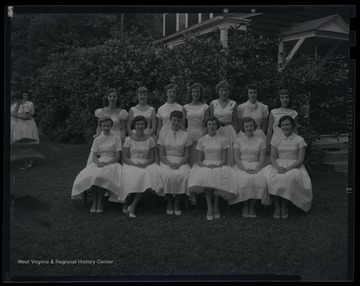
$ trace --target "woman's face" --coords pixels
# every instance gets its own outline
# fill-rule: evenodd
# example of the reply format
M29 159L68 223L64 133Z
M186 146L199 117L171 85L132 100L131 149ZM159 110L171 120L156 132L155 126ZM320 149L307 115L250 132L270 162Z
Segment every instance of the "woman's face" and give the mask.
M219 90L219 97L225 99L227 99L229 94L229 89L226 87L221 87Z
M289 101L290 99L288 94L281 94L280 96L280 100L281 106L287 107L289 103Z
M146 91L142 91L138 93L138 98L139 102L147 102L148 97L148 93Z
M145 122L141 120L139 122L138 120L135 124L135 130L137 133L140 132L144 132L145 128Z
M193 100L197 102L198 101L200 100L201 92L199 87L194 87L196 88L193 88L191 92L192 98Z
M23 98L24 102L28 101L29 97L30 96L26 93L23 93Z
M290 136L293 132L293 127L289 119L287 119L281 122L281 129L284 135L286 136Z
M245 134L252 136L254 133L254 123L251 121L246 122L244 124L244 128Z
M116 104L118 99L118 96L116 92L110 92L107 97L108 99L109 105L110 103L112 104Z
M101 124L101 129L105 135L111 134L110 133L112 127L111 124L111 121L106 121Z
M217 128L217 124L216 120L212 120L214 121L208 121L207 124L207 129L209 133L210 134L214 134L216 132Z
M171 123L172 130L178 130L180 128L182 120L181 118L173 117L172 117L170 121Z
M257 99L257 90L255 89L248 89L248 96L249 100L251 103L255 103Z
M167 96L169 101L174 102L176 97L176 88L174 87L167 90Z

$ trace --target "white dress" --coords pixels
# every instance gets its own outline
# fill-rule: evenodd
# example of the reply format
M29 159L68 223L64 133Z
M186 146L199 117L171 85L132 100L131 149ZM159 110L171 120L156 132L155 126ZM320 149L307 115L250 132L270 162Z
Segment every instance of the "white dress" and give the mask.
M206 104L196 105L186 104L185 103L184 108L186 110L187 116L187 130L186 130L189 134L191 139L196 142L197 141L205 134L206 129L204 125L204 121L205 113L209 106Z
M293 204L306 212L311 208L312 198L313 198L312 191L312 186L310 178L303 164L300 168L295 168L283 174L279 174L277 170L271 165L269 165L263 169L267 184L268 192L269 194L278 196L290 200ZM294 133L288 137L283 135L279 137L272 138L271 145L277 148L279 157L276 161L278 165L285 168L297 161L298 157L299 149L307 145L303 138Z
M14 133L16 124L18 119L11 115L10 116L11 123L10 130L10 143L11 145L14 141ZM14 113L15 113L17 103L15 103L11 105L11 114Z
M288 115L292 117L294 119L296 118L298 114L295 110L288 108L279 108L271 110L271 114L272 114L274 119L273 128L273 133L272 138L280 136L284 135L280 127L278 127L279 121L282 116Z
M119 197L121 190L121 186L122 166L118 163L114 163L103 167L99 167L93 162L91 162L78 174L74 182L71 195L73 199L80 199L80 194L85 191L91 188L92 185L101 187L110 191L112 196ZM100 155L99 162L107 162L115 157L117 152L122 151L122 142L120 138L112 133L110 135L106 135L102 134L94 139L91 149L91 152L98 152Z
M229 201L229 204L234 204L252 199L260 199L262 204L267 205L271 204L270 198L267 192L266 181L262 170L255 174L250 174L246 172L239 169L235 164L234 169L237 177L238 195L235 199ZM234 143L234 148L239 149L241 162L246 169L254 169L258 166L261 150L266 150L266 145L265 141L261 138L254 136L250 138L245 134L237 138Z
M179 163L183 159L185 148L191 146L193 142L187 132L180 129L176 131L170 130L165 131L161 132L157 144L165 147L166 158L173 163ZM162 181L163 190L165 194L187 194L188 180L190 173L190 167L188 163L184 164L178 169L172 169L167 165L160 161L160 174Z
M39 142L39 135L38 131L37 126L34 119L33 120L32 116L30 120L17 119L13 126L13 142L26 138L32 139L37 141L29 144L38 144ZM21 104L17 112L18 116L25 117L27 113L31 113L31 108L29 105L25 104Z
M137 116L144 116L147 121L147 127L144 131L145 134L147 134L150 130L152 127L152 117L154 113L154 108L150 106L149 107L146 111L141 111L136 108L136 106L132 107L129 109L131 110L133 114L133 118L135 118ZM133 130L132 131L135 135L135 130Z
M228 104L223 109L221 106L218 102L218 100L213 100L211 103L213 104L214 110L214 116L218 118L220 122L226 123L230 123L232 122L233 112L234 107L235 109L236 102L232 100L229 100ZM228 162L229 166L233 166L234 163L233 158L233 144L236 138L237 138L237 134L232 124L228 124L228 125L220 127L217 132L228 140L230 146L229 148L230 152L228 152Z
M251 104L249 100L248 101L238 106L238 117L239 119L243 119L245 117L250 117L254 119L257 125L257 129L255 130L254 135L258 137L263 139L266 143L266 136L262 129L261 128L262 121L267 119L269 115L269 113L268 106L260 102L256 101L255 104ZM238 135L240 136L244 136L246 134L242 131L240 131Z
M162 119L162 124L163 124L159 133L159 137L160 137L160 133L164 131L171 130L170 116L171 112L176 110L181 111L183 107L180 105L176 103L167 103L167 102L160 107L159 108L157 112L157 118Z
M111 131L113 134L121 138L121 139L125 139L126 131L121 129L121 121L123 120L127 120L128 116L128 112L124 109L122 109L119 111L115 113L105 109L106 108L100 108L96 110L95 111L95 115L98 119L104 116L109 116L113 121L113 125ZM87 165L93 162L92 152L91 151L88 157L87 164ZM103 134L102 131L101 134Z
M127 120L128 118L128 112L124 109L119 110L121 111L112 112L111 113L109 109L102 108L98 108L100 109L95 110L95 115L98 119L104 116L109 116L113 121L113 125L111 131L116 135L123 139L125 139L126 134L126 130L122 130L121 127L121 121L123 120Z
M122 191L118 199L122 202L125 202L126 197L131 193L142 193L150 189L154 191L158 194L160 194L161 185L160 174L158 165L154 163L150 165L145 168L141 168L131 165L124 163L123 167L122 178ZM124 147L130 148L130 160L136 163L144 163L148 161L149 157L150 149L156 146L155 140L151 137L144 141L136 141L129 137L127 137L124 143Z
M191 170L188 187L190 196L193 200L191 193L200 193L204 191L204 188L214 188L216 194L227 200L234 198L237 194L237 187L234 169L229 166L225 165L221 167L214 168L200 167L196 162ZM207 134L200 138L197 144L196 149L204 152L204 158L203 163L206 165L217 165L221 163L221 159L222 151L227 149L230 147L227 139L219 134L212 136Z

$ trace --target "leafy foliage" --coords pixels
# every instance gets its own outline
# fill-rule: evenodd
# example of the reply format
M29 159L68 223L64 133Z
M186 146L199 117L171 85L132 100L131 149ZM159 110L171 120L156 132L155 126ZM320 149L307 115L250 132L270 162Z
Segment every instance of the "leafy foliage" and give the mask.
M340 134L346 132L346 110L345 99L348 83L348 66L345 58L337 55L326 58L320 55L308 53L297 54L282 70L278 71L278 49L279 39L244 32L235 27L229 29L228 49L224 49L219 41L219 31L208 35L184 34L184 43L171 49L154 43L153 38L142 35L135 29L126 31L120 40L118 31L109 27L119 18L109 15L94 15L88 22L83 19L67 19L71 23L68 34L63 32L49 47L50 51L47 64L40 68L32 82L32 89L37 96L39 124L45 133L55 140L62 142L91 142L96 126L94 111L103 105L103 98L107 89L113 87L119 89L121 96L121 106L127 110L137 102L135 92L138 87L144 85L149 88L149 104L157 108L165 101L164 86L172 81L178 85L177 103L184 104L189 101L188 88L193 82L200 82L205 88L204 100L209 103L216 96L214 88L218 81L226 78L232 86L230 97L238 103L247 101L246 84L257 83L259 100L268 105L270 109L276 108L279 88L289 88L293 107L299 112L298 131L305 139L309 146L318 139L320 134L328 133ZM85 23L98 37L88 42L74 36L81 31L76 29L80 22ZM53 22L54 28L58 22L45 16L36 20L29 17L34 31L37 22ZM39 37L37 42L46 37L46 28ZM98 35L96 31L105 31L108 27L109 32ZM72 42L65 39L74 38Z

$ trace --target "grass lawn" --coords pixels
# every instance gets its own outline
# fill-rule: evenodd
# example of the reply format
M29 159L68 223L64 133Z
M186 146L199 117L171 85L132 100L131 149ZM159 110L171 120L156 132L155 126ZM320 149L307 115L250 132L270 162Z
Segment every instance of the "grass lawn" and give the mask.
M48 277L58 281L73 278L88 280L99 276L103 279L125 280L138 279L142 276L165 279L179 279L193 275L207 275L206 279L220 278L216 275L230 275L221 278L239 280L247 277L241 275L298 275L303 281L346 280L348 265L347 253L348 243L348 204L346 192L347 175L339 173L319 173L312 175L313 191L314 196L312 208L307 214L291 206L289 210L290 217L286 220L276 220L272 218L273 206L258 206L259 219L242 219L240 204L228 206L223 202L220 209L222 216L220 220L210 222L206 220L206 204L200 204L197 209L191 206L179 217L167 216L165 212L165 199L154 195L148 195L139 203L136 220L131 219L122 213L122 204L108 203L103 214L89 214L90 201L86 207L83 202L71 200L70 195L73 182L76 176L85 166L90 147L83 145L57 144L49 151L45 152L46 160L38 161L33 168L25 170L11 169L11 195L20 196L29 194L46 203L51 207L51 213L35 212L36 216L50 223L52 229L47 232L38 227L16 217L12 211L10 215L10 271L6 274L6 278L15 280ZM31 260L55 261L54 264L35 264ZM81 264L78 260L94 260L95 264ZM76 260L76 264L59 264L56 259L60 261L72 261ZM18 259L29 260L29 264L20 264ZM109 264L99 263L108 260Z

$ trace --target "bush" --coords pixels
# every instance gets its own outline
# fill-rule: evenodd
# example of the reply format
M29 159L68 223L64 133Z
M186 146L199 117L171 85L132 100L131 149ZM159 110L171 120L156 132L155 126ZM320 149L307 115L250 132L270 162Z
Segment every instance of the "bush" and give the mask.
M141 36L134 30L126 34L122 40L111 40L102 45L86 48L74 48L52 56L50 63L42 69L34 82L39 104L38 109L39 124L45 133L57 141L73 143L78 142L91 142L96 126L94 110L103 106L102 100L107 89L113 87L119 89L121 96L121 106L127 110L137 102L135 92L138 87L144 85L149 89L149 104L157 108L166 101L163 87L172 81L180 86L176 102L183 105L190 100L187 96L189 86L195 82L199 82L204 86L205 92L204 99L208 103L216 97L214 87L222 79L227 78L232 87L231 98L239 103L247 101L246 84L257 83L259 90L259 100L268 105L270 110L276 107L279 87L289 88L293 102L293 108L299 112L299 133L310 146L319 137L320 133L346 133L346 118L345 99L348 83L348 66L344 57L335 55L326 59L321 56L305 53L297 55L282 70L278 72L278 46L279 40L242 32L235 27L229 30L229 49L223 49L216 34L199 37L193 34L184 35L184 44L173 49L154 44L151 38ZM311 151L307 153L310 159Z

